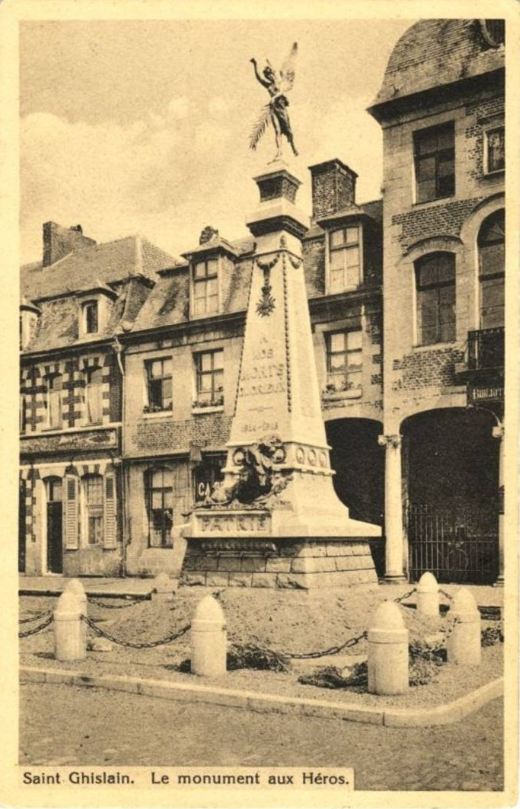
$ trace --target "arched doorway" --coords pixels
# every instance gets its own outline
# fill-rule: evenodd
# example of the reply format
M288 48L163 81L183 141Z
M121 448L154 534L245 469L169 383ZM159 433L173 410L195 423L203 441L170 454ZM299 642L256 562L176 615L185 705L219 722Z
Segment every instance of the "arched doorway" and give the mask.
M440 582L492 583L496 580L498 569L498 442L492 437L493 417L487 412L455 408L426 411L409 417L402 424L405 488L405 522L408 538L410 579L415 581L426 571L431 571Z
M57 477L51 477L46 479L45 484L47 509L46 507L47 573L63 573L63 503L62 480Z
M378 445L378 436L382 431L382 424L376 420L357 418L331 420L325 423L327 440L331 448L330 458L332 467L335 472L333 483L336 494L348 509L351 518L379 525L383 525L384 495L384 449ZM371 548L378 575L384 575L383 542L373 542Z

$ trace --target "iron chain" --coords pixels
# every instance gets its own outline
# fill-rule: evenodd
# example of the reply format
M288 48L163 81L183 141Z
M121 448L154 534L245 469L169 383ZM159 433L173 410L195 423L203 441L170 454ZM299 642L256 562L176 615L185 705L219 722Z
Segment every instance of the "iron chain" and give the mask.
M350 648L356 645L367 636L367 632L365 631L357 636L350 638L342 644L320 651L303 653L279 652L280 656L292 659L314 659L337 654L347 648Z
M416 592L416 588L413 588L413 589L400 596L395 599L394 598L395 603L401 603L408 598L414 593Z
M31 629L23 631L18 633L18 638L24 638L29 636L34 635L45 630L52 623L53 619L53 614L49 612L49 614L45 621L41 624Z
M31 616L19 618L19 624L24 624L34 622L35 620L39 620L50 613L46 610L44 610L36 613Z
M104 603L92 597L88 599L88 603L92 604L101 608L112 609L121 609L135 606L140 603L146 600L149 600L149 594L139 596L133 596L132 600L128 600L126 603L118 604Z
M176 632L161 639L148 642L138 642L126 641L116 638L98 626L90 619L86 616L81 616L87 624L98 636L103 637L112 642L122 646L139 649L153 648L159 646L168 644L173 642L185 634L190 629L191 624L186 625Z

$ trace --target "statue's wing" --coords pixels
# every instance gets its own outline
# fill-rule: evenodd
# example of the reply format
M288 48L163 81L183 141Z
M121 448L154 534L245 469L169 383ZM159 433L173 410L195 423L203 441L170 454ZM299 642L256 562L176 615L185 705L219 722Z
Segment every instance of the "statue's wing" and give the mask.
M253 127L250 136L250 141L249 145L252 150L255 150L258 144L270 123L271 122L270 105L266 104L262 109L261 113L258 118Z
M282 92L287 92L293 87L295 76L295 66L298 49L297 43L294 43L289 54L282 66L280 73L280 88Z

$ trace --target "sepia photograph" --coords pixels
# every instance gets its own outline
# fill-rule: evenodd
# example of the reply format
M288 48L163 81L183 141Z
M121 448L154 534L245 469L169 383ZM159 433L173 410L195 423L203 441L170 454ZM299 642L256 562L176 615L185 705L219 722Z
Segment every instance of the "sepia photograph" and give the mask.
M13 674L11 761L4 762L2 804L16 806L511 806L517 801L517 601L518 215L518 72L519 10L514 3L416 3L260 4L43 3L4 2L3 64L13 70L1 122L13 126L11 213L6 268L11 329L4 332L14 419L4 422L6 486L2 503L12 566L1 564L13 634L6 661Z

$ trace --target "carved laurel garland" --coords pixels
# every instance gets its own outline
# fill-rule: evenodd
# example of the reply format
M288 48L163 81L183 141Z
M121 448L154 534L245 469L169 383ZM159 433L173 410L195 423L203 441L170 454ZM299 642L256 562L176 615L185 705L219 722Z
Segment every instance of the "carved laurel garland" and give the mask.
M262 262L257 258L257 266L262 270L264 278L264 283L261 289L261 297L256 306L256 311L259 316L264 317L269 316L272 312L274 310L276 301L272 294L272 287L270 283L270 273L279 260L279 254L276 254L270 261Z

